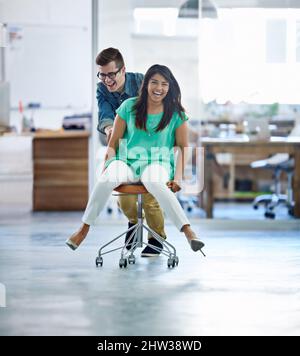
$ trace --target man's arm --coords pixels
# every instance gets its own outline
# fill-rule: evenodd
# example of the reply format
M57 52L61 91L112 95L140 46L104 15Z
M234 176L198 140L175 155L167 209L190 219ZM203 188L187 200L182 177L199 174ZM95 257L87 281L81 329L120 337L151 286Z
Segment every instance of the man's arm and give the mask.
M115 113L111 105L107 100L100 88L100 85L97 86L97 91L96 95L98 106L98 125L97 129L104 134L106 134L109 142L109 138L108 135L111 135L113 125L114 121Z
M113 131L110 140L109 140L107 149L104 160L104 168L105 166L105 162L110 159L114 157L119 144L119 140L123 138L126 127L126 122L118 115L117 114L114 122Z

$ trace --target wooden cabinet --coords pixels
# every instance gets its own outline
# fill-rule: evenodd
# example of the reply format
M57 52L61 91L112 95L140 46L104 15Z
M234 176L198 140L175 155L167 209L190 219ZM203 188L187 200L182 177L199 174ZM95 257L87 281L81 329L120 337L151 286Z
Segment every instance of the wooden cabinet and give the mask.
M35 134L33 141L33 210L84 210L87 203L88 197L88 140L89 134L86 132L72 132L64 131L60 133L45 133Z
M222 168L222 175L218 174L214 174L212 178L215 192L215 198L223 200L242 200L251 201L258 195L263 193L270 192L270 188L273 184L272 171L263 169L254 169L249 165L254 161L268 158L267 154L261 153L249 154L229 153L221 153L216 155L217 162ZM229 179L226 186L223 175L229 174ZM265 190L261 190L262 186L264 186Z

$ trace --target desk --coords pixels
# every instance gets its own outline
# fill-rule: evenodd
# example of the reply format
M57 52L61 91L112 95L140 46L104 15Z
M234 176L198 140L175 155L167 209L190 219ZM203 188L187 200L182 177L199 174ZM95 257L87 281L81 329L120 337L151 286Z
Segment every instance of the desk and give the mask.
M33 210L83 210L87 204L88 196L88 141L89 133L84 131L61 131L55 132L47 131L45 132L35 133L33 137Z
M208 218L212 218L213 216L214 190L212 178L213 172L213 158L216 153L236 153L243 154L256 153L261 155L263 153L267 158L270 154L283 153L289 153L295 160L295 165L293 183L293 191L295 203L295 217L300 218L300 138L294 137L289 137L285 138L279 137L271 137L271 139L267 141L250 141L246 138L228 139L200 138L200 146L204 147L205 152L204 189L202 193L204 196L204 207Z

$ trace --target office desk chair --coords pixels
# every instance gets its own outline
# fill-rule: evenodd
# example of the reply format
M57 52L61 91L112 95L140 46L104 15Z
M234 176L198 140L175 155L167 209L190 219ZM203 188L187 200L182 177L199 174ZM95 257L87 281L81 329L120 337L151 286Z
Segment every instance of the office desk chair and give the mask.
M115 192L120 193L115 195L125 194L127 195L136 194L137 196L138 222L121 234L102 246L100 248L95 262L97 267L103 265L103 258L102 256L111 252L121 249L121 256L119 262L119 267L122 268L122 267L126 268L128 264L135 264L136 259L134 253L136 249L145 245L159 251L164 255L168 257L167 264L168 268L173 268L178 265L179 261L175 247L154 231L143 223L142 202L142 195L148 193L148 192L142 183L136 183L130 184L123 184L114 189ZM162 250L158 249L156 246L143 242L143 229L145 229L151 234L153 238L160 242L163 246ZM130 231L132 232L127 242L124 242L122 246L108 250L104 252L105 248L112 244Z
M275 215L274 208L282 204L286 205L288 209L289 214L293 215L294 204L293 199L292 181L294 166L294 160L289 158L289 154L277 154L264 160L255 161L251 163L251 168L260 168L269 169L273 171L274 186L274 192L271 194L266 194L260 195L256 197L253 203L253 208L257 210L260 204L265 204L265 212L264 214L266 218L274 219ZM281 194L281 186L280 177L282 172L286 172L287 176L287 190L286 194Z

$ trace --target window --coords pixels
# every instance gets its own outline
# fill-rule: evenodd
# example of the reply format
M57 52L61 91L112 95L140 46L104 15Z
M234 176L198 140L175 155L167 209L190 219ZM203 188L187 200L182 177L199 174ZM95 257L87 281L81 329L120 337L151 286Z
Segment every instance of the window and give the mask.
M266 20L266 62L271 63L282 63L286 62L286 49L287 27L286 20L274 19L276 20L270 19L272 20Z
M260 104L270 104L275 102L289 104L300 103L300 9L219 9L218 14L218 20L202 19L201 46L199 51L202 95L205 102L216 100L220 103L230 102L235 103L246 102Z

